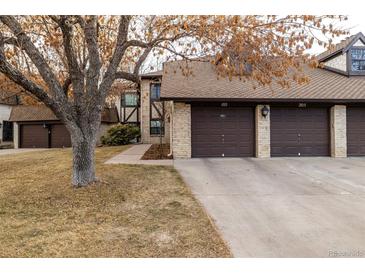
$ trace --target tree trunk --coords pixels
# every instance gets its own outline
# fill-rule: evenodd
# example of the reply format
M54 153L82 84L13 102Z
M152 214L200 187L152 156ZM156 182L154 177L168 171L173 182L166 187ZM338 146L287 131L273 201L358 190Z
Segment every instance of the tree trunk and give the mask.
M85 138L83 135L79 136L74 134L72 137L73 157L73 171L72 184L76 187L80 187L85 186L96 181L95 172L95 159L94 157L96 141L96 137L91 137Z

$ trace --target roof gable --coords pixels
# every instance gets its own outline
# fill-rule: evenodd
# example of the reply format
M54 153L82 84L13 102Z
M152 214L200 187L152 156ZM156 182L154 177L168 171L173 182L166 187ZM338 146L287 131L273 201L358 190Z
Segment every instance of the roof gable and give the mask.
M365 37L361 32L356 35L355 36L352 40L352 41L341 51L346 52L352 47L359 41L361 41L364 45L365 43Z
M335 47L322 53L316 56L319 62L323 62L339 54L345 53L346 52L356 43L360 40L361 42L365 44L365 36L360 31L358 34L350 36L334 46Z

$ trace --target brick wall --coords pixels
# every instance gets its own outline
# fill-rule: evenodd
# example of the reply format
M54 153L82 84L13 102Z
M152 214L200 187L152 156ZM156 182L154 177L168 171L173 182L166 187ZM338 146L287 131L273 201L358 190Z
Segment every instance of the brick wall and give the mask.
M183 103L176 103L175 101L173 108L173 133L172 140L173 154L175 159L182 158L191 158L191 105Z
M347 143L346 126L347 128L346 121L346 105L336 105L331 108L331 157L347 157Z
M262 116L261 111L264 106L265 105L257 105L255 111L255 127L256 135L255 133L256 139L256 157L261 158L268 157L272 156L270 154L270 113L265 117ZM270 109L268 105L266 106Z
M141 105L140 109L141 125L141 142L149 144L156 144L160 143L160 137L151 135L150 134L150 84L152 83L150 79L143 79L141 82ZM163 143L170 143L170 117L172 102L164 102L165 106L165 133L163 137Z

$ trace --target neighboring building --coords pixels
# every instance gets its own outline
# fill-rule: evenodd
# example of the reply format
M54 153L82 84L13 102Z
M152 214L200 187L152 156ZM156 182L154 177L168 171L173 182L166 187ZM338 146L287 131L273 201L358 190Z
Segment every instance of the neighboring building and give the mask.
M13 141L13 124L9 120L10 115L12 107L13 106L17 105L19 102L18 98L16 94L10 92L0 91L0 145L5 144L6 144Z
M71 140L70 135L66 128L50 109L42 105L30 106L26 106L16 106L12 108L9 121L14 122L14 148L54 148L71 147ZM117 109L114 107L112 108L105 108L102 114L101 121L101 125L98 134L98 140L103 135L104 135L109 127L118 123L119 121Z
M254 89L249 81L244 82L237 79L218 79L213 65L208 62L191 62L192 76L187 77L179 72L180 62L172 62L165 64L162 76L161 99L172 102L172 132L170 141L174 158L207 157L255 157L296 156L330 156L334 157L365 156L365 36L360 33L343 41L333 49L318 56L318 60L324 64L324 68L306 69L306 73L310 78L310 83L301 85L295 84L289 89L284 89L275 84L271 88L260 86Z

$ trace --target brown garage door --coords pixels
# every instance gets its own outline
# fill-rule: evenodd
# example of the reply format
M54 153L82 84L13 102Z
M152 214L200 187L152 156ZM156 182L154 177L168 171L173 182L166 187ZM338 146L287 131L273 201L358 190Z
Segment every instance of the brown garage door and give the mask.
M347 107L347 152L348 156L365 156L365 107Z
M23 148L48 148L48 129L44 128L42 124L36 124L32 125L20 125L20 147Z
M70 135L65 126L61 124L54 124L52 125L51 126L51 147L54 148L71 147L71 140Z
M218 107L196 106L192 105L192 157L250 157L254 156L254 115L253 108L247 107Z
M327 108L321 107L308 107L304 108L290 107L271 107L271 156L329 156L329 112Z

